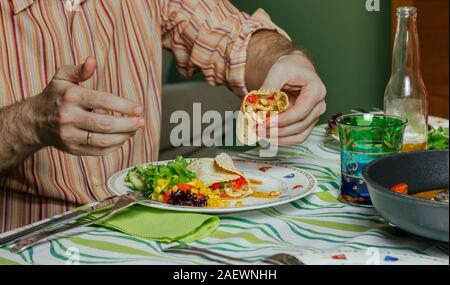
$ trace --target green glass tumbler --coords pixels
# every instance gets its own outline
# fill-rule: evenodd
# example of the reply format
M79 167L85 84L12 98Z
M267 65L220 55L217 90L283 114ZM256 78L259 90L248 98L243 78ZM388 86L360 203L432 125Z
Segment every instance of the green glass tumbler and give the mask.
M405 128L407 123L407 119L399 117L373 114L354 114L341 116L337 119L337 123L339 131L341 154L341 175L342 179L341 188L340 200L345 203L362 206L372 206L367 186L362 177L362 171L365 166L376 159L400 152L402 148L403 136Z

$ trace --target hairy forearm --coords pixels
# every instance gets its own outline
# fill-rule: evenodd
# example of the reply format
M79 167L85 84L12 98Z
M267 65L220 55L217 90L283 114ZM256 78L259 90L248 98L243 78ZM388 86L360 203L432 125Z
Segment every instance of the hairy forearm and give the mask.
M246 74L245 78L248 90L252 90L259 89L263 83L270 69L279 58L294 52L302 53L305 57L305 61L310 62L309 56L305 50L297 47L290 41L287 38L276 32L267 30L263 30L255 33L251 39L248 48L248 52L246 67Z
M13 166L23 161L40 148L39 143L35 134L34 121L35 123L35 109L37 98L34 97L24 101L4 108L0 108L0 174L6 171Z

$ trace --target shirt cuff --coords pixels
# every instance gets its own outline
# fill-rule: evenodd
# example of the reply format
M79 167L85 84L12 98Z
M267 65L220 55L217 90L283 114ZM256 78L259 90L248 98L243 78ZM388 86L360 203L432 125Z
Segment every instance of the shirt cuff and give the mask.
M259 31L264 30L274 31L285 37L289 40L292 41L286 32L274 24L271 20L269 15L262 9L258 9L251 17L249 15L246 22L242 26L241 32L233 40L232 47L229 58L229 63L226 76L228 86L234 93L242 96L248 93L248 91L245 80L245 74L247 58L247 49L253 34Z

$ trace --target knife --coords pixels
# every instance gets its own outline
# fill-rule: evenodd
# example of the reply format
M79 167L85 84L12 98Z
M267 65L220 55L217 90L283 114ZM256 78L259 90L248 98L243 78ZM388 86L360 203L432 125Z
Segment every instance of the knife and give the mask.
M102 209L116 202L121 196L114 195L107 198L103 200L97 202L92 206L84 207L81 209L76 209L67 212L58 217L36 225L32 226L20 231L11 234L4 237L0 238L0 247L18 239L23 238L35 233L54 226L70 221L94 211Z
M77 223L63 224L62 226L46 229L19 241L13 247L11 251L15 253L19 253L40 241L46 238L56 234L61 233L77 228L84 226L88 226L96 223L105 219L122 210L138 203L147 199L142 196L139 192L134 192L123 195L117 197L110 200L110 203L114 205L107 212L100 216L96 218ZM99 209L94 209L95 211Z

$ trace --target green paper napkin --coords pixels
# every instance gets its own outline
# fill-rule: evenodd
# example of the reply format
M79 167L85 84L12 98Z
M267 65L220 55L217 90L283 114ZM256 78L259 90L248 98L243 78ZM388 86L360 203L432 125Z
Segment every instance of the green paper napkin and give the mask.
M182 242L186 243L200 240L210 235L216 230L220 223L220 217L200 214L169 211L156 209L141 205L134 205L115 214L109 218L98 223L96 225L119 231L129 235L162 242L166 243L175 242ZM82 218L82 220L91 220L102 215L107 209L103 209Z

